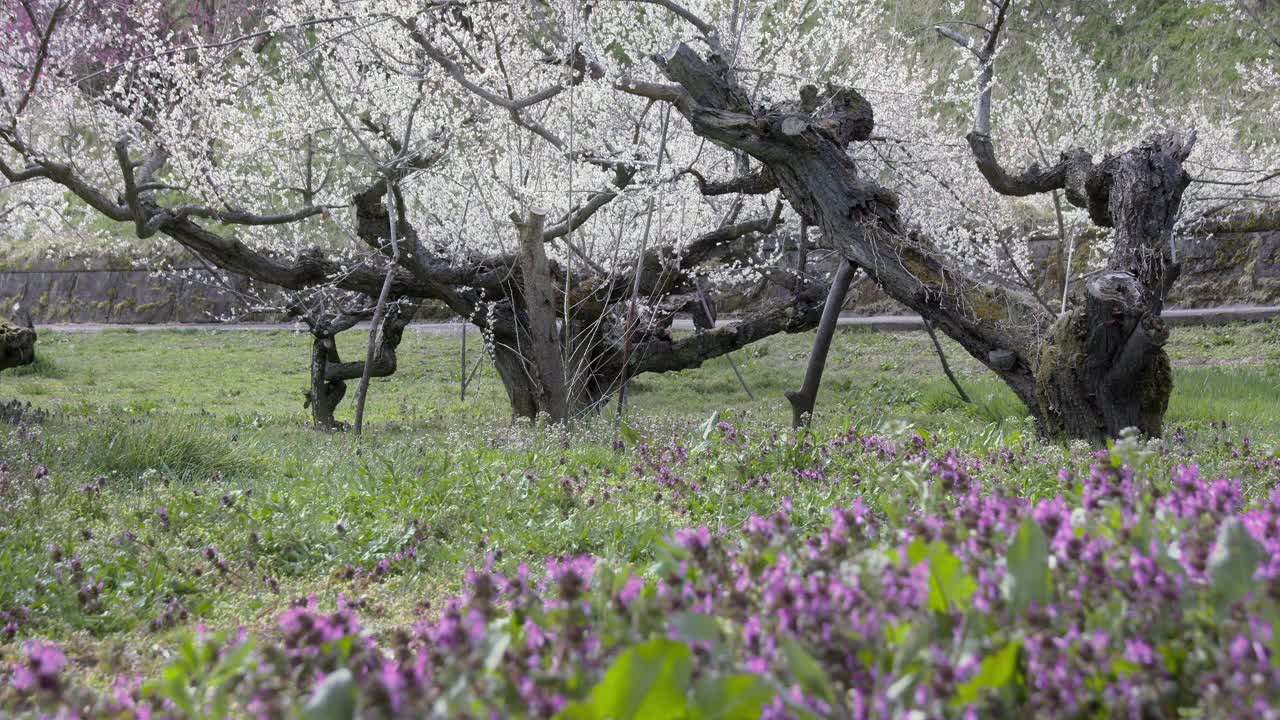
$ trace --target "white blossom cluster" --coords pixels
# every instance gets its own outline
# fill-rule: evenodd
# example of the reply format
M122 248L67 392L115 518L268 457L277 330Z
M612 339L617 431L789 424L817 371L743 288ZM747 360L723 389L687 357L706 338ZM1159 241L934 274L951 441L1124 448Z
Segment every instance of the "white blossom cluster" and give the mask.
M802 84L848 86L866 95L876 110L876 136L848 148L866 173L900 194L902 216L940 251L973 266L1029 275L1026 237L1036 233L1074 238L1087 227L1087 216L1052 194L1017 200L996 195L978 173L964 138L977 94L972 61L962 53L948 72L922 71L914 54L918 36L892 29L879 2L755 0L509 0L460 4L417 0L292 0L269 5L211 35L187 32L167 14L165 0L142 0L119 6L129 22L105 22L90 0L33 0L35 24L17 2L0 12L0 122L27 152L0 141L0 158L17 170L41 157L62 164L114 201L126 193L116 148L121 141L138 164L163 151L153 191L158 204L271 215L322 204L330 211L299 222L217 227L259 251L290 256L315 245L353 262L371 251L353 239L351 198L388 173L398 173L407 213L427 249L453 262L514 252L515 232L510 217L540 207L553 224L605 191L618 196L549 248L561 264L614 272L632 262L643 247L675 251L726 221L769 216L778 196L703 198L689 170L722 180L759 166L695 135L677 111L618 90L620 81L666 81L650 57L679 41L723 52L738 82L759 108L794 101ZM1189 220L1271 200L1280 192L1280 158L1280 131L1269 138L1245 137L1235 129L1235 108L1212 93L1162 108L1150 90L1116 87L1072 34L1079 18L1019 10L1028 63L1010 66L997 56L993 135L1004 162L1011 167L1053 163L1062 151L1080 146L1100 157L1132 145L1157 128L1194 128L1200 137L1190 164L1196 176L1185 211ZM131 225L107 222L56 182L41 180L0 188L0 229L8 236L58 237L50 252L156 249L128 238ZM762 242L756 257L712 269L715 281L748 283L783 259L778 242ZM1268 96L1280 118L1280 78L1275 61L1240 68L1239 96ZM44 66L32 83L42 26L64 5ZM1108 2L1118 24L1133 20L1133 3ZM624 189L612 185L619 163L635 170ZM796 217L788 211L779 232L796 235ZM977 20L965 3L953 3L957 19ZM28 84L30 101L16 107ZM719 47L706 47L708 28Z

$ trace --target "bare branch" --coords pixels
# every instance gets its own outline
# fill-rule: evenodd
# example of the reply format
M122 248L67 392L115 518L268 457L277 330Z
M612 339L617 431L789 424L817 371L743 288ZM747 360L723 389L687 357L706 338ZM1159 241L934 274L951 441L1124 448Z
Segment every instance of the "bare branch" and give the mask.
M259 214L240 208L230 208L223 211L205 207L187 205L164 211L175 218L196 217L210 219L222 224L250 226L266 226L288 224L311 217L327 213L331 206L305 206L293 211L273 214Z
M21 170L14 170L0 157L0 175L2 175L11 183L15 184L34 179L50 177L47 172L43 167L37 165L31 165Z
M620 191L626 188L631 182L634 176L634 170L624 166L618 168L612 181L613 189L602 190L592 194L584 204L571 210L567 217L553 225L547 227L543 236L545 240L550 241L564 236L575 230L585 223L589 218L619 195Z
M638 3L654 5L666 9L692 25L701 35L714 54L722 54L718 31L715 26L698 16L688 9L673 0L629 0Z
M396 22L406 29L411 37L429 57L448 73L461 86L479 97L496 106L515 112L531 107L554 97L565 89L564 85L557 84L549 86L522 98L503 97L472 81L461 67L427 39L418 27L415 19L402 19L396 18Z
M66 3L59 2L52 14L45 30L41 37L40 43L33 69L29 78L28 84L13 113L14 118L22 114L34 94L48 57L50 40L61 17L66 8ZM35 24L35 18L31 15L31 21Z

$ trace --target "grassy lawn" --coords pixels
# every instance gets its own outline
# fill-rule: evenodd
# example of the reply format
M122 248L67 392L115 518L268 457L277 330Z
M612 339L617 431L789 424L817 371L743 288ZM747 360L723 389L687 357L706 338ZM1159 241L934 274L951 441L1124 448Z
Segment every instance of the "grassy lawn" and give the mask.
M48 333L40 336L38 363L1 374L0 397L15 397L76 416L109 411L127 415L198 416L231 427L245 424L294 432L307 422L301 399L307 383L308 337L285 331L147 331L113 330L97 333ZM845 329L836 336L824 380L818 420L839 426L849 419L867 427L889 418L909 421L926 428L1020 420L1024 411L1004 385L948 340L947 352L976 404L963 406L943 376L926 335L920 332L879 332ZM1261 323L1222 328L1178 328L1169 343L1177 377L1169 423L1228 420L1271 434L1280 429L1278 385L1267 369L1280 366L1280 323ZM740 413L765 423L789 423L789 408L781 393L798 385L812 336L808 334L768 338L734 355L757 400L750 401L723 358L710 361L702 368L660 375L644 375L632 384L633 409L638 415L675 421L701 420L714 410ZM486 363L477 374L464 401L459 398L459 337L410 332L401 347L400 371L394 377L373 380L368 414L378 433L438 434L465 424L501 423L510 416L500 382ZM343 358L358 357L366 344L363 334L350 331L339 338ZM469 365L480 347L474 332L469 339ZM348 419L352 411L349 401L338 413Z
M735 355L758 400L750 402L724 360L682 373L643 376L633 387L633 405L625 429L608 413L567 431L511 425L501 385L487 368L460 400L458 337L408 333L401 349L400 373L372 384L367 438L311 432L301 402L308 350L305 336L285 332L115 331L42 335L37 364L0 374L0 399L18 397L55 413L40 426L2 429L0 495L9 511L0 520L0 612L28 611L0 643L6 657L28 637L56 637L91 679L153 670L170 656L162 649L197 624L272 633L276 614L301 595L357 597L372 631L409 624L459 588L465 571L489 558L539 566L547 556L586 553L643 569L655 561L668 535L680 527L738 528L753 512L766 517L787 501L797 528L819 528L833 506L859 496L873 503L919 481L920 464L885 454L840 452L846 438L870 435L904 446L920 441L985 459L987 473L1029 500L1064 492L1059 466L1087 473L1090 450L1040 442L1011 393L952 345L948 350L975 404L961 404L942 375L924 334L841 331L831 353L812 441L789 441L789 409L781 393L798 384L811 335L770 338ZM1253 459L1275 447L1280 431L1280 323L1175 330L1171 344L1177 386L1166 421L1186 441L1152 461L1165 468L1194 457L1204 472L1240 477L1247 498L1261 498L1277 482L1275 465L1259 471ZM357 356L364 339L350 332L341 340L343 357ZM706 422L714 412L737 428L730 434ZM800 470L822 466L821 482Z

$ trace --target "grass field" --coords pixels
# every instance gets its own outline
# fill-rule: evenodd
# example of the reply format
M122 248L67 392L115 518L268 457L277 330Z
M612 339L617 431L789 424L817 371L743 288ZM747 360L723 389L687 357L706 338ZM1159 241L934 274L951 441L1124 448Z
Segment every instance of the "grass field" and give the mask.
M459 588L465 572L495 553L506 564L581 552L642 568L654 562L671 531L686 526L737 528L754 512L766 517L788 502L796 528L818 528L832 507L854 497L883 498L916 481L917 465L884 454L832 455L820 463L826 476L853 482L816 482L805 471L852 430L898 443L923 442L990 459L991 471L1029 500L1064 492L1056 468L1086 468L1090 449L1042 443L1010 393L952 345L949 354L975 404L961 404L943 377L925 334L843 331L837 337L823 386L813 443L789 441L789 409L781 393L798 384L811 335L770 338L735 355L757 398L750 402L723 360L681 373L645 376L635 383L626 428L616 424L612 411L566 431L511 424L499 381L486 369L460 400L458 337L408 333L401 349L400 373L371 386L367 437L311 432L302 407L307 340L289 332L115 331L42 335L37 364L0 374L0 400L16 397L55 413L33 428L2 426L0 494L8 511L0 521L0 613L26 609L0 641L0 653L13 654L24 637L54 637L88 676L102 682L122 672L150 673L172 657L165 649L196 625L272 634L276 614L306 594L359 598L370 629L401 627ZM1169 431L1187 448L1153 460L1167 468L1193 454L1205 472L1241 477L1246 497L1261 498L1277 482L1275 466L1260 472L1251 463L1280 440L1280 323L1174 330L1175 392L1167 418ZM342 338L343 356L355 356L364 339L353 332ZM1019 463L998 462L1000 447L1019 454ZM736 429L713 431L712 413ZM687 449L696 457L688 462L667 456Z
M307 422L301 399L307 383L308 336L286 331L153 331L111 330L97 333L49 333L41 336L37 364L0 374L0 397L19 397L51 410L86 416L109 412L132 416L191 416L230 427L248 425L293 432ZM943 376L927 336L919 332L877 332L843 329L834 342L819 405L819 420L841 424L847 418L869 427L887 419L905 420L931 429L945 425L1017 422L1024 410L1002 383L947 340L947 353L976 404L964 406ZM1169 347L1177 373L1170 423L1231 419L1269 433L1280 431L1276 377L1268 373L1280 365L1280 323L1261 323L1219 328L1178 328ZM401 350L400 371L392 378L374 380L369 414L377 435L402 432L434 434L466 424L500 424L509 417L501 384L486 363L477 374L464 401L459 398L459 337L408 333ZM718 410L745 414L764 422L788 423L790 413L782 392L798 386L812 335L771 337L734 355L758 401L750 401L723 358L711 361L700 369L642 377L632 384L633 409L641 415L692 421ZM358 357L365 345L364 335L350 331L339 338L342 357ZM475 333L470 336L468 366L480 348ZM350 403L339 409L350 419Z

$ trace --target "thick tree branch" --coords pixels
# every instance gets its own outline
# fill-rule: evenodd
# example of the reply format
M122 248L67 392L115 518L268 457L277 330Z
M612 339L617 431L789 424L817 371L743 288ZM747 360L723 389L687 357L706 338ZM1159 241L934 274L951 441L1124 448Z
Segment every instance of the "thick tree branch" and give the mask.
M706 197L730 194L757 195L767 194L777 189L777 182L766 168L761 170L727 180L708 180L700 173L691 167L684 172L694 177L698 184L700 193Z
M676 340L667 335L648 338L633 355L628 372L632 376L646 372L667 372L699 367L706 361L737 350L761 339L783 332L788 333L805 332L816 327L821 317L827 290L826 286L820 283L808 283L802 291L785 300L766 305L734 323Z

